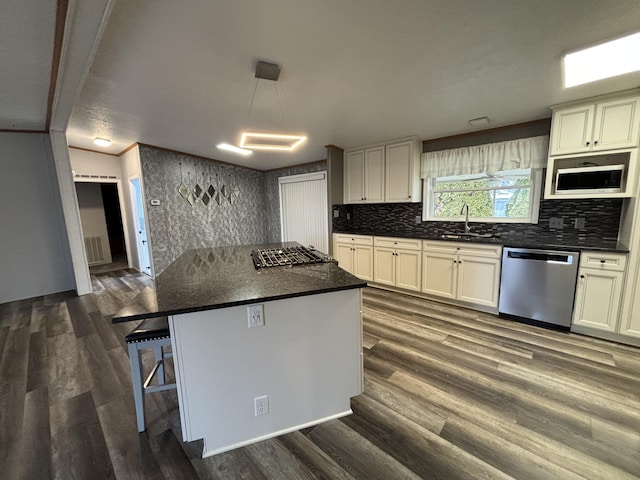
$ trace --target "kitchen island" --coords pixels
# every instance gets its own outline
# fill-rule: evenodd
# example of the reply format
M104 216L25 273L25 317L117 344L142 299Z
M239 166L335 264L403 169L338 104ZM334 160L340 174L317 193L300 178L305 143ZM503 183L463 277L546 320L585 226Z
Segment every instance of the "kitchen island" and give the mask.
M362 350L361 289L367 284L343 270L333 262L255 269L250 253L258 248L291 246L291 244L273 244L199 249L186 251L155 279L153 287L146 289L114 316L113 321L120 322L165 315L169 317L174 358L183 441L204 440L203 456L208 456L350 414L350 398L362 393ZM257 307L261 319L257 322L253 316ZM264 326L249 326L262 321Z

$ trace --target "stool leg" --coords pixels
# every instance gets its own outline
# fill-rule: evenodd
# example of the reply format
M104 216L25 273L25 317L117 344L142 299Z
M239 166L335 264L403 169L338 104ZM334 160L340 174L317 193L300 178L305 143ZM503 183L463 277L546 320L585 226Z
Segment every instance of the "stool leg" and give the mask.
M155 356L156 363L160 362L157 371L157 380L159 385L165 384L164 358L163 349L162 345L154 348Z
M142 433L145 429L144 410L144 393L142 368L141 353L134 342L133 343L128 344L128 350L130 363L134 398L137 422L138 431Z

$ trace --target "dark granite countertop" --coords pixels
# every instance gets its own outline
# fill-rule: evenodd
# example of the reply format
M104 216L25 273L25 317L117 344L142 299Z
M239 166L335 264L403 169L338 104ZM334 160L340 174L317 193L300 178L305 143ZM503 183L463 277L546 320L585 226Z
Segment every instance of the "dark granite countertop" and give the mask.
M335 232L333 233L360 235L365 235L396 238L412 238L416 239L444 241L477 243L499 245L507 247L549 249L567 251L578 251L587 250L608 252L625 253L629 252L628 246L616 241L608 240L603 240L597 243L576 241L569 244L560 243L558 240L551 238L540 238L536 240L529 239L508 235L502 235L488 238L476 237L450 238L444 237L440 234L428 235L421 234L417 235L406 234L401 235L379 234L372 232Z
M153 317L222 308L240 305L365 287L366 283L340 268L333 262L294 266L267 268L256 270L250 255L251 251L260 248L271 248L298 245L291 242L285 243L208 248L188 250L179 257L154 280L153 287L146 288L111 319L115 323Z

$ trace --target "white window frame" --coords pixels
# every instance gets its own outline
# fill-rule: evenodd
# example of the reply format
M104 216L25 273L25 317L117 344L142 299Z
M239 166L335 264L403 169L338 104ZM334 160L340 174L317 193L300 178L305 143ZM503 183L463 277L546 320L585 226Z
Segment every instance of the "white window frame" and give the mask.
M537 224L538 222L542 185L542 168L532 168L530 187L531 191L529 216L518 218L490 217L469 217L469 223L524 223ZM436 178L425 178L423 181L423 204L422 221L429 221L454 222L464 222L466 216L462 215L453 217L437 217L432 215L434 193L434 189ZM463 192L469 190L459 190Z

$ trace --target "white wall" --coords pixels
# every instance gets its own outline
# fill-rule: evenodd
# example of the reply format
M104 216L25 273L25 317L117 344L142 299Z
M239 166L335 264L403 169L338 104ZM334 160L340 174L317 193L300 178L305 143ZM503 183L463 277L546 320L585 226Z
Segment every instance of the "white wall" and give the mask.
M101 186L99 183L88 183L76 182L76 189L84 237L101 237L105 263L111 263L112 259L107 226L102 195Z
M127 226L128 236L131 254L129 260L129 267L135 268L139 268L140 264L136 236L136 229L134 217L135 212L133 209L131 190L129 179L133 177L140 177L140 181L142 181L139 153L139 149L137 145L119 157L122 176L122 180L123 202L126 206L124 215Z
M64 223L61 202L48 134L18 133L0 133L0 163L2 170L0 177L0 286L0 303L74 289L75 285L69 248Z
M77 175L86 175L92 177L96 180L100 178L122 178L122 172L119 157L110 155L73 148L69 148L69 155L73 172ZM82 180L80 177L75 180Z

